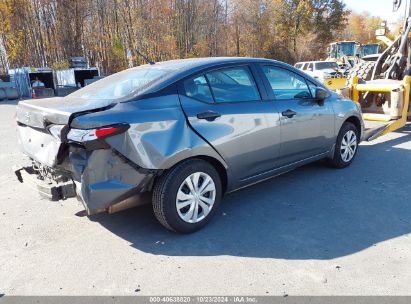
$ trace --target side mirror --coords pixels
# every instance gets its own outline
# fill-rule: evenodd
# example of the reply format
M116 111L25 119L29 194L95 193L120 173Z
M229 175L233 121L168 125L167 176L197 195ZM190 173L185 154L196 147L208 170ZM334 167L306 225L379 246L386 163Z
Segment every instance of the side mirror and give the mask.
M320 87L317 87L315 91L315 99L320 102L324 101L327 95L327 91L324 89Z

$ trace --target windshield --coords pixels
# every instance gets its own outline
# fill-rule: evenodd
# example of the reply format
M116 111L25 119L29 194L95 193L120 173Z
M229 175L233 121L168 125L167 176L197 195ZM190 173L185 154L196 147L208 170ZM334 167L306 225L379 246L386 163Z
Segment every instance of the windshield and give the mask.
M137 94L165 76L171 72L171 69L158 68L154 66L142 66L135 68L129 69L112 75L102 79L87 86L67 96L89 100L115 100L130 96Z
M337 63L335 62L317 62L319 63L315 63L315 66L316 70L320 70L329 69L337 70L339 68Z
M340 43L339 46L339 55L340 57L347 56L354 56L355 54L356 44L354 43Z
M380 53L379 52L379 45L377 44L370 44L368 45L364 45L362 48L361 56L363 57L364 56L376 54Z
M331 45L330 54L332 58L336 58L339 59L345 56L354 56L356 51L356 43L354 42L342 42L340 43Z

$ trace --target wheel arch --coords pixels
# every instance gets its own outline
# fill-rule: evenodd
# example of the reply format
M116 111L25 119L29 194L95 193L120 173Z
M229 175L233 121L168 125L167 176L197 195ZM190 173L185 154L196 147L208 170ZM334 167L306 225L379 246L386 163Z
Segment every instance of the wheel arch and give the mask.
M228 172L226 165L216 158L208 155L202 154L198 155L194 155L187 158L182 159L176 162L171 166L164 170L169 170L183 162L192 159L197 159L202 160L207 162L215 168L220 177L222 185L223 193L224 194L228 188Z
M347 118L342 125L347 122L349 122L353 124L355 126L359 133L359 138L363 137L362 136L362 127L360 119L356 116L352 115Z
M222 185L223 193L225 193L227 189L228 185L228 176L226 167L217 159L210 156L203 155L193 156L192 158L200 159L205 161L211 164L217 171L220 177Z

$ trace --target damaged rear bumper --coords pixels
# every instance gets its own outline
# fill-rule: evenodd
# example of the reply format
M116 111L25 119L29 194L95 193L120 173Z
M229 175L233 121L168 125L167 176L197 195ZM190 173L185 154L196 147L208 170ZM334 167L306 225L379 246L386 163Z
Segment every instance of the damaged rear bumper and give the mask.
M49 182L42 180L32 166L28 166L24 167L19 166L13 168L16 176L21 183L25 182L32 188L38 191L41 196L49 199L53 201L63 200L72 197L76 196L75 184L70 180L64 181L59 183L51 181Z
M59 178L45 180L33 166L20 167L14 168L15 173L18 180L27 184L38 191L41 196L54 201L63 200L72 197L76 197L83 205L88 215L104 212L114 213L118 211L150 202L153 183L155 177L163 170L149 170L138 167L121 155L110 149L104 149L89 151L82 148L71 147L65 162L57 167L60 169L52 168L46 168ZM60 171L65 174L59 174Z
M15 168L15 174L20 182L24 182L39 192L42 196L54 201L75 197L83 203L88 215L106 211L113 212L123 209L127 206L131 206L137 201L138 205L142 204L142 198L146 201L152 189L155 177L163 171L159 169L144 169L113 148L106 144L93 146L72 142L68 143L60 131L60 136L53 136L50 131L40 130L21 124L18 127L19 135L19 141L23 151L32 162L32 166ZM102 143L96 139L96 143Z

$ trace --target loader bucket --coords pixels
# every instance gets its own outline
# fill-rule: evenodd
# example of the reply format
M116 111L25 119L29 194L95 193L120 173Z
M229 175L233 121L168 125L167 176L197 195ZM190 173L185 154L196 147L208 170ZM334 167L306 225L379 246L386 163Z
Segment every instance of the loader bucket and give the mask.
M410 90L411 76L405 76L403 80L394 80L384 79L367 81L363 83L358 83L358 77L354 76L351 82L351 98L360 104L362 109L365 128L363 139L369 141L383 135L394 131L402 127L406 124L410 102Z

